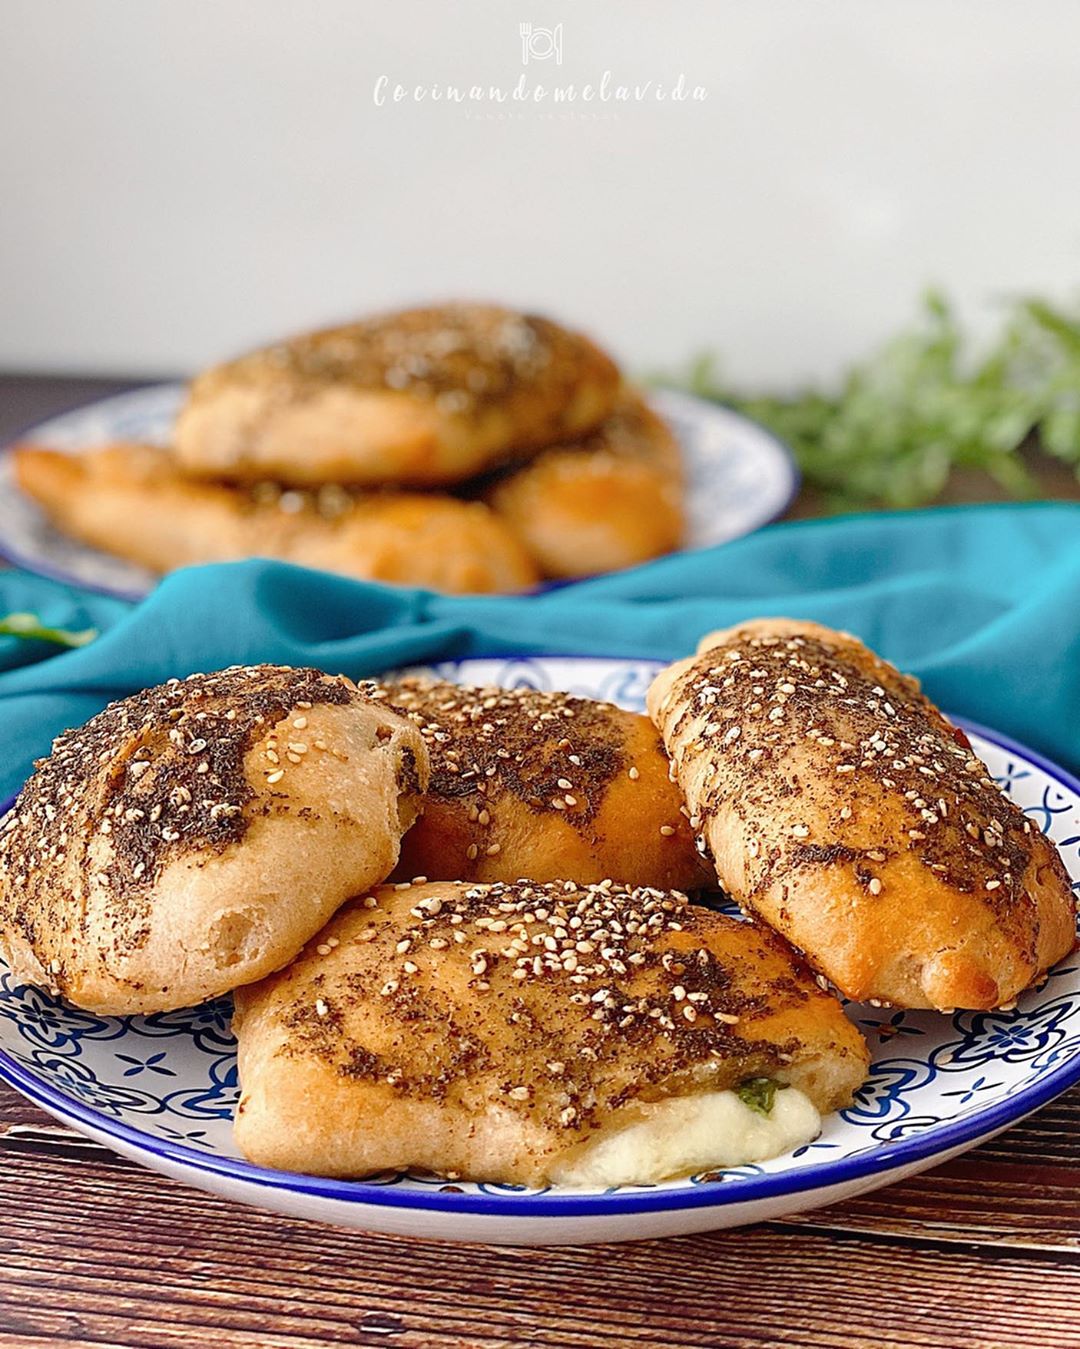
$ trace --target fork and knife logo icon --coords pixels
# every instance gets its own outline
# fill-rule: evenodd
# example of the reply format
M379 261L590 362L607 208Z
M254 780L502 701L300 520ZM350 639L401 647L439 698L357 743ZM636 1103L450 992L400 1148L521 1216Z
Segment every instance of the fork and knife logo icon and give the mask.
M554 59L556 65L562 65L563 49L563 24L559 23L553 27L541 27L523 21L519 26L522 49L522 64L527 65L532 61L538 61Z

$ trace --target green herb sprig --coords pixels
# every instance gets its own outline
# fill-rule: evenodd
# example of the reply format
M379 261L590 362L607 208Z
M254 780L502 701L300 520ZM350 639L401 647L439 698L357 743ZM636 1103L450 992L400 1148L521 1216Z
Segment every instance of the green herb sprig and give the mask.
M97 629L92 628L74 631L45 626L36 615L26 612L15 612L0 618L0 635L8 635L20 638L45 641L67 648L77 648L87 645L99 635Z
M1037 435L1042 450L1071 466L1080 479L1080 318L1037 298L1012 302L997 337L979 353L974 352L945 297L931 292L916 326L849 370L835 392L811 387L792 397L747 394L724 383L711 356L700 357L677 382L697 394L732 406L769 428L791 447L807 483L820 491L827 508L916 507L941 497L956 469L978 469L991 476L1010 497L1035 496L1038 487L1019 451Z

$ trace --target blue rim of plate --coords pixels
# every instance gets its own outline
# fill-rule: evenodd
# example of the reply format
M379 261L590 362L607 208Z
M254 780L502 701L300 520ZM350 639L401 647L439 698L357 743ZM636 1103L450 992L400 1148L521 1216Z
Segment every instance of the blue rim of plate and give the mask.
M61 568L54 568L48 563L24 556L4 538L0 536L0 560L27 572L62 584L75 586L90 593L135 603L145 598L148 592L130 591L84 582ZM49 422L150 389L156 389L180 382L156 380L147 382L134 382L129 388L117 390L100 398L76 402L19 428L0 444L0 455L6 457L20 443ZM6 811L9 805L5 802L1 810Z
M34 558L28 558L0 537L0 561L30 574L98 596L137 604L146 598L152 591L129 591L82 580L61 568L55 568ZM7 446L0 448L0 453L6 452Z
M420 1192L361 1181L346 1181L267 1169L239 1159L208 1156L183 1145L156 1138L103 1115L35 1077L0 1048L0 1078L54 1116L89 1129L143 1155L190 1170L272 1190L281 1190L316 1198L421 1211L541 1218L644 1214L723 1206L826 1189L856 1182L944 1154L986 1138L1038 1109L1080 1081L1080 1055L1047 1075L1039 1084L962 1121L834 1162L822 1162L791 1172L742 1177L678 1189L638 1187L588 1194L562 1193L514 1194L521 1187L499 1186L496 1194L473 1195L436 1190ZM1080 798L1080 779L1019 742L968 719L949 715L953 723L1030 762L1071 793ZM0 817L12 806L14 797L0 806Z
M663 385L649 386L646 390L699 402L707 407L720 408L738 417L772 442L786 462L789 470L790 482L788 493L771 514L745 533L725 541L731 543L783 518L798 496L803 484L803 475L791 446L771 429L728 403L712 400L686 390ZM4 537L0 536L0 560L25 571L65 585L72 585L91 593L130 602L140 602L153 589L132 591L82 580L62 568L53 567L46 561L24 555ZM138 393L178 386L183 380L141 382L101 398L74 404L25 426L0 443L0 456L6 456L20 443L49 422ZM587 577L541 581L529 593L541 594L597 578ZM697 550L679 549L675 553ZM636 566L652 565L647 561Z
M771 428L731 403L672 385L640 381L640 387L650 396L655 393L663 396L668 395L726 411L754 428L773 444L787 463L790 473L790 487L787 496L771 516L749 532L753 533L758 529L780 520L795 502L804 484L804 475L791 444Z

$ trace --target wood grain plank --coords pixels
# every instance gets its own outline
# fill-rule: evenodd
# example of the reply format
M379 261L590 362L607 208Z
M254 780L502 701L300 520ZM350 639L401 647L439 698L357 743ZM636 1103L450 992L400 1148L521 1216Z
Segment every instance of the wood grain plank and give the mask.
M762 1229L616 1247L507 1250L377 1237L277 1217L226 1203L134 1168L122 1180L110 1165L26 1155L8 1158L0 1200L0 1342L7 1345L109 1345L135 1349L267 1346L392 1345L397 1349L503 1349L523 1343L562 1349L624 1345L640 1349L726 1345L734 1349L797 1345L810 1349L858 1349L901 1344L924 1349L1076 1349L1080 1319L1080 1262L916 1249L896 1251L864 1237L839 1242L820 1234Z
M970 1162L959 1160L867 1196L785 1220L787 1224L807 1230L884 1235L940 1244L1003 1246L1080 1255L1080 1185L1075 1171L1027 1166L989 1167L976 1158Z
M97 377L24 375L6 372L0 374L0 442L20 436L34 424L84 404L144 386L155 381Z

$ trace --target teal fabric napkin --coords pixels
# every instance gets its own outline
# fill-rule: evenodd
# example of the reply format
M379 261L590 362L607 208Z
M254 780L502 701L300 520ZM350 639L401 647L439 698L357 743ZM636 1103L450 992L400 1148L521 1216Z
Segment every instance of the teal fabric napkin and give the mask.
M1080 504L1034 504L941 509L779 525L719 548L673 556L637 569L526 597L454 598L331 577L278 563L257 561L189 569L173 574L139 605L96 596L22 573L0 573L0 611L31 610L52 626L100 628L102 636L88 647L60 653L43 643L0 637L0 800L13 794L57 732L86 720L110 700L167 678L241 662L266 661L313 665L359 678L403 664L468 655L530 653L676 658L691 651L701 634L757 614L810 618L854 632L891 660L922 679L929 695L947 709L1012 735L1074 769L1080 769Z

